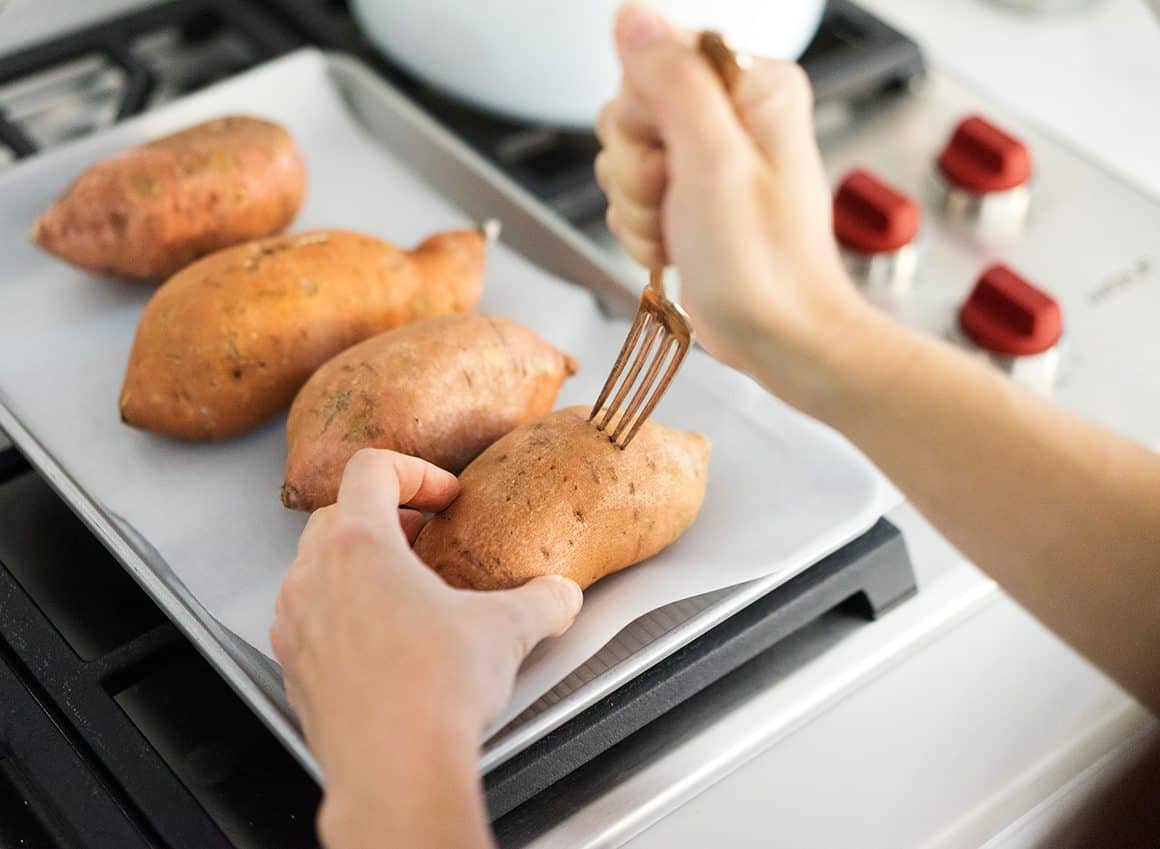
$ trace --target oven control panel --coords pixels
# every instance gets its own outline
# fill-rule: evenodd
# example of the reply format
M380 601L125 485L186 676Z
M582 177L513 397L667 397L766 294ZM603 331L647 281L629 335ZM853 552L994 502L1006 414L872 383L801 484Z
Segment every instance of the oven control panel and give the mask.
M1152 325L1160 312L1160 203L941 74L933 71L920 87L889 102L868 107L819 139L833 187L835 235L851 272L868 299L903 322L983 355L1014 379L1067 408L1152 445L1160 445L1160 340Z

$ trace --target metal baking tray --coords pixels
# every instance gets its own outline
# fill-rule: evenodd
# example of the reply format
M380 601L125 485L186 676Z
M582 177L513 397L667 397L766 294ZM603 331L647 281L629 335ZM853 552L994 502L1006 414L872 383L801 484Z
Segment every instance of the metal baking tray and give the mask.
M438 192L473 218L499 217L504 223L503 240L524 256L559 277L579 283L595 293L608 313L628 317L636 305L635 285L620 280L595 248L563 221L365 66L341 54L324 54L326 72L360 127ZM0 399L0 426L34 465L248 704L316 778L320 776L285 703L277 666L219 624L173 574L148 543L91 498ZM480 772L489 772L588 707L784 582L787 576L781 574L670 604L634 621L593 657L485 743L481 758Z

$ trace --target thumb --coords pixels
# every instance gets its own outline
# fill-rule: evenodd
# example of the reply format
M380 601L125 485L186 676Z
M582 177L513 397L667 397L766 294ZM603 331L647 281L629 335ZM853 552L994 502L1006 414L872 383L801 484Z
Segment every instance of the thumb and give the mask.
M582 605L583 596L579 586L572 580L556 575L537 577L518 588L486 594L493 598L498 595L511 615L505 617L505 625L512 631L509 635L521 648L522 659L543 639L564 633L573 622Z
M627 3L618 11L615 26L615 35L626 85L654 117L661 138L680 168L684 165L693 169L715 164L739 151L745 145L745 135L720 80L708 63L685 38L658 13L642 5Z
M818 159L818 153L813 121L813 98L811 84L801 66L791 62L769 59L758 59L739 76L732 95L738 116L758 147L772 163L784 166L802 164L803 158Z

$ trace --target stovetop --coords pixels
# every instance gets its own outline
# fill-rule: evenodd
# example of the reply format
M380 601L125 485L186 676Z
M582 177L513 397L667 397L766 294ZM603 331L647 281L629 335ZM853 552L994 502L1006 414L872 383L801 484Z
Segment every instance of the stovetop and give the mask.
M313 816L320 794L313 782L41 479L4 442L0 433L0 715L0 845L61 846L278 847L315 846ZM604 207L590 167L598 145L592 135L512 124L459 105L390 66L359 34L342 2L331 0L171 0L0 57L0 167L93 132L307 43L357 54L556 210L578 224L598 220ZM835 2L805 60L817 87L819 104L841 113L853 102L904 89L924 71L918 48L848 3ZM585 798L578 788L557 791L542 817L520 808L498 824L504 845L518 845L550 816L560 816ZM822 616L836 635L861 615L845 608ZM602 736L599 724L570 732L573 752ZM513 770L493 781L508 800L519 781ZM554 775L560 763L539 753L535 768ZM591 763L584 774L615 775L625 767L613 758L603 774ZM655 723L648 734L652 747L663 736Z

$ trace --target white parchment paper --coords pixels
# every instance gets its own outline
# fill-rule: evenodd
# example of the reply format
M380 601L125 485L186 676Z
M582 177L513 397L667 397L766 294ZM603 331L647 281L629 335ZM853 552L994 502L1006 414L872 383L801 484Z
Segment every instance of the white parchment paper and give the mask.
M283 509L278 498L285 455L282 419L246 437L221 445L190 445L134 431L118 421L117 398L137 319L151 292L149 287L94 278L46 256L28 244L27 233L36 216L89 163L141 141L227 112L246 112L279 121L293 131L307 158L311 188L294 230L353 227L408 246L433 231L466 224L465 215L412 174L357 125L335 88L320 54L307 51L274 62L109 131L40 156L0 176L0 399L92 499L136 529L212 617L267 655L267 632L281 575L291 560L305 516ZM663 422L707 434L715 443L707 499L696 525L672 547L649 562L611 577L588 591L583 612L570 632L539 647L523 668L505 721L518 713L637 617L668 602L781 571L787 578L872 525L888 490L870 465L839 436L784 407L746 379L694 351L655 416ZM559 404L591 403L624 336L626 325L605 319L586 290L551 277L499 243L492 250L481 311L520 320L580 360L584 371L566 385Z

